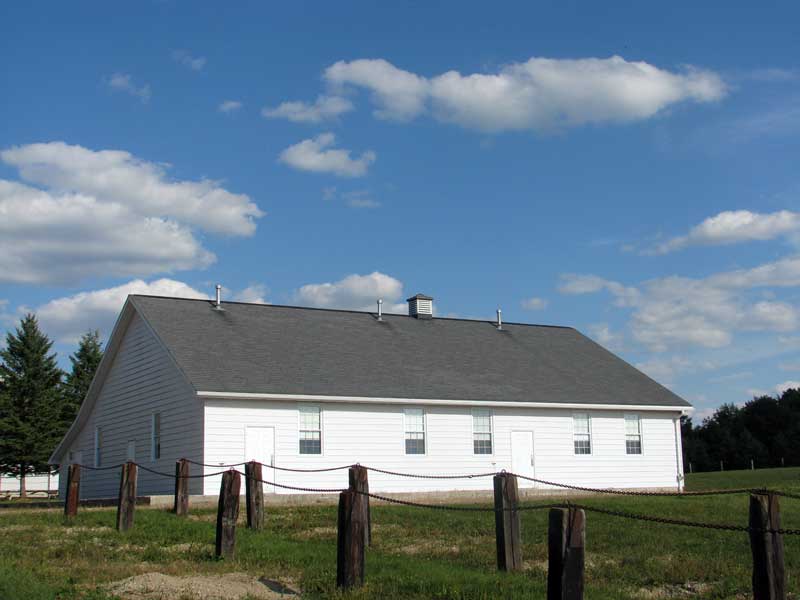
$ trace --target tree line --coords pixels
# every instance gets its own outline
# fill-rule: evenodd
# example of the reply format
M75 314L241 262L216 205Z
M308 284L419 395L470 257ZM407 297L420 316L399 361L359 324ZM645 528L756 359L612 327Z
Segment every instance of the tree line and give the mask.
M81 337L76 351L69 357L71 368L67 373L58 367L56 352L52 351L53 342L42 332L35 315L29 314L22 318L15 331L7 333L4 348L0 349L0 473L13 475L20 478L20 497L26 497L26 476L50 471L49 457L74 420L85 397L103 354L99 331L89 331Z
M707 418L699 425L695 425L690 418L682 417L682 431L684 466L685 470L701 471L742 469L771 467L800 466L800 389L789 389L775 397L766 395L755 398L740 407L733 404L725 404L719 407L712 416Z

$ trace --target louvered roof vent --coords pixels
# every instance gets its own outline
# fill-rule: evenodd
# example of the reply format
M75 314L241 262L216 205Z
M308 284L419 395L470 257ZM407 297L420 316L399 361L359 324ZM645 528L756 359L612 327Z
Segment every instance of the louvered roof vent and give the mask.
M432 305L433 301L432 297L422 294L417 294L407 299L408 305L409 316L420 318L425 318L430 319L433 315Z

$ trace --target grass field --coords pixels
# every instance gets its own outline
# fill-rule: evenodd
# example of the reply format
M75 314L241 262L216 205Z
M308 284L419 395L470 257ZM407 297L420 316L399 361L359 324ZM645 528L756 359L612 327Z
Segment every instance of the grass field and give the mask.
M262 576L301 590L304 598L544 598L546 586L547 544L547 511L522 512L525 571L518 574L499 574L495 568L493 515L489 513L459 513L373 504L373 546L367 554L367 584L358 592L339 596L335 588L335 507L269 507L267 531L255 534L241 527L237 533L237 559L223 562L213 559L214 510L195 510L189 519L179 519L163 510L139 509L134 530L122 535L113 530L115 511L107 509L83 510L74 523L65 526L58 510L0 511L0 599L113 599L106 584L140 574L157 572L173 575L189 575L239 573L255 582ZM746 534L645 523L591 513L587 514L586 595L591 600L637 598L748 598L750 588L750 549ZM580 503L650 514L728 524L747 524L747 495L689 498L603 497L581 498ZM688 477L688 489L764 486L800 493L800 469L783 469L697 474ZM800 536L785 537L787 574L792 598L800 598ZM800 500L782 499L783 527L800 528Z

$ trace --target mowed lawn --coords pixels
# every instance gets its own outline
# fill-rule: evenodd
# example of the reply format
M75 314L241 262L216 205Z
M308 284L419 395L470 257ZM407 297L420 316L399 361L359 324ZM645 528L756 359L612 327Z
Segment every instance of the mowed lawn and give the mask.
M193 510L190 518L180 519L163 510L137 509L135 529L123 535L113 530L115 514L111 509L82 510L75 522L65 526L60 511L0 511L0 595L1 599L112 598L105 585L131 576L154 572L183 576L235 573L278 581L302 592L303 598L543 598L546 590L547 544L547 510L522 512L525 570L517 574L500 574L495 569L494 522L492 513L466 513L373 504L373 545L368 552L366 585L360 591L338 595L335 586L336 552L336 507L269 507L267 530L255 534L240 526L237 535L237 557L231 561L213 559L214 510ZM751 560L747 534L649 523L590 513L587 517L586 596L592 600L630 598L747 598L750 590ZM747 524L748 498L746 494L692 498L584 497L575 500L584 504L662 516L726 524ZM782 469L689 475L688 489L767 486L800 494L800 469ZM800 536L784 537L790 597L800 598ZM800 500L782 499L783 526L800 529Z

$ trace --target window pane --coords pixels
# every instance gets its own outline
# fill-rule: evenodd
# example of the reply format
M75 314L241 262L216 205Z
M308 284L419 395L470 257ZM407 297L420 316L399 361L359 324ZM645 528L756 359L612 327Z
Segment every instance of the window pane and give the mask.
M627 454L641 454L642 452L641 440L640 436L626 436L626 450Z
M321 443L319 439L300 439L300 454L321 454Z
M424 413L422 409L412 408L404 410L405 420L405 432L424 432Z
M574 443L574 448L575 454L585 455L586 454L591 454L591 446L590 439L588 435L581 434L575 436Z
M490 434L474 434L474 454L492 454L492 443Z
M420 439L411 439L407 436L405 442L405 446L406 454L425 454L425 446L424 437L420 436Z
M627 435L640 435L640 420L638 415L625 415L625 431Z
M489 411L483 410L473 411L473 430L477 433L491 433L491 415Z
M584 414L575 414L574 417L574 434L589 434L589 419L588 415Z
M300 407L300 421L301 429L320 429L320 411L319 407Z

